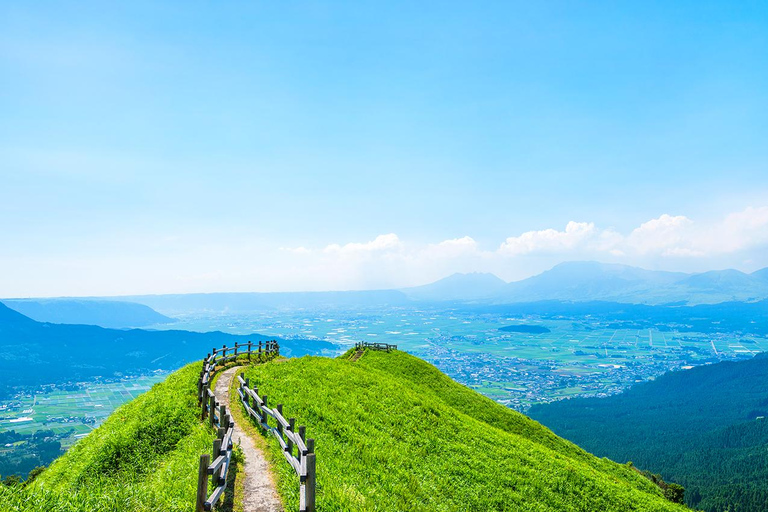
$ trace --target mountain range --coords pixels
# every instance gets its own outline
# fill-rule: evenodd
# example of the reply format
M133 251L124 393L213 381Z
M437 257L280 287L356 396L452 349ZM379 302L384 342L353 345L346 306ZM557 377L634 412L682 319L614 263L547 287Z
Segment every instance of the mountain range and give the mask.
M603 301L652 304L700 304L733 301L754 301L768 298L768 268L748 274L731 269L692 274L677 272L655 271L624 265L587 261L562 263L545 272L520 281L506 283L492 274L456 274L431 284L401 290L413 300L447 301L468 300L488 302L498 304L549 300L572 301Z
M71 325L37 322L0 303L0 373L4 377L0 385L0 396L7 393L11 386L24 386L85 380L97 377L112 378L157 370L173 370L188 362L198 359L212 348L275 338L259 335L238 336L216 331L203 333L178 330L156 331L136 329L120 330L88 325ZM301 356L309 353L318 354L325 349L333 351L335 347L330 343L318 340L279 339L281 353L290 356Z
M107 328L137 328L160 324L173 323L175 320L159 313L146 305L133 302L85 299L55 298L53 299L3 299L2 303L14 310L36 321L60 324L76 324L95 325Z
M266 310L305 308L375 308L412 305L416 303L445 302L495 305L502 304L531 303L539 301L588 302L597 301L657 305L691 305L730 302L753 302L768 299L768 267L749 274L731 269L710 271L696 274L648 270L631 266L590 261L560 263L551 269L526 279L508 283L491 273L457 273L427 285L398 289L354 291L250 293L210 293L93 297L74 299L1 299L6 305L37 320L54 323L81 323L115 328L140 327L172 322L174 316L194 313L213 314L232 314Z

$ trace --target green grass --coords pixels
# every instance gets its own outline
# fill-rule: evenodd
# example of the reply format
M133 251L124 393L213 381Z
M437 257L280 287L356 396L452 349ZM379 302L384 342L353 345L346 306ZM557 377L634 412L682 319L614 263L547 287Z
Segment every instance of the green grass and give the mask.
M76 444L64 455L58 459L27 488L7 488L0 485L0 510L33 512L120 511L124 512L153 510L174 511L191 511L194 506L199 455L211 450L214 433L199 421L196 394L200 363L194 363L183 368L132 401L118 408L102 425Z
M312 357L277 361L245 369L246 374L274 404L284 403L284 414L307 426L308 436L316 439L319 512L384 511L388 512L537 511L641 511L676 511L685 510L662 499L660 489L628 467L594 457L522 415L504 407L455 382L425 362L401 352L368 352L358 361ZM199 454L210 451L214 433L198 420L196 390L199 362L179 370L146 393L117 409L101 427L79 442L27 487L0 487L0 510L17 512L186 511L193 510ZM286 510L298 510L298 479L284 459L275 439L260 439L266 448ZM242 501L228 493L224 509L239 509ZM232 484L237 489L239 465L235 463Z
M361 511L586 511L679 511L685 509L664 500L658 487L625 466L592 456L524 416L504 407L455 382L425 362L401 352L385 353L369 351L358 361L312 357L276 362L246 369L246 375L273 404L284 403L284 414L307 426L307 436L316 439L318 495L318 509L322 512ZM288 511L298 509L298 479L283 458L276 440L267 443L279 490Z

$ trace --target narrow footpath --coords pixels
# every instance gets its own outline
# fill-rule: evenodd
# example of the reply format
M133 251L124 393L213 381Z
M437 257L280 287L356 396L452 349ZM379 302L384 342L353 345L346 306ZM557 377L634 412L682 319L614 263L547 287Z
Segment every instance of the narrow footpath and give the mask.
M244 512L284 512L270 474L268 463L261 451L257 449L253 440L235 423L233 438L234 442L239 442L245 459L244 466L244 494L243 498ZM235 374L239 368L235 367L226 370L220 374L216 382L214 391L218 400L231 411L229 391Z

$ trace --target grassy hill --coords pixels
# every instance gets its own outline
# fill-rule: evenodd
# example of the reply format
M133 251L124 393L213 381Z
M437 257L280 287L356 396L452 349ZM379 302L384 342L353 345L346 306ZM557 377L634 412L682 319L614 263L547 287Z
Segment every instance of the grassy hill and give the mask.
M337 359L306 357L246 369L246 375L273 404L283 403L286 416L294 416L307 427L309 437L316 438L318 501L324 511L499 511L686 510L665 500L659 488L631 468L594 457L521 414L504 407L455 382L425 362L401 352L385 353L369 351L355 363L344 356ZM297 479L284 461L277 441L270 441L270 451L280 490L289 511L298 507Z
M133 512L152 510L188 512L194 508L197 467L200 454L210 450L214 433L198 421L196 385L201 365L194 363L179 370L141 396L117 409L105 423L79 442L26 487L9 488L0 485L0 510L18 512L66 512L109 511Z
M284 412L307 425L308 435L316 439L318 502L320 512L363 511L591 511L595 510L680 511L687 509L664 500L661 489L629 467L592 456L533 421L458 384L427 363L404 353L368 352L357 361L316 357L282 360L244 370L273 404L284 403ZM58 460L26 487L0 488L0 510L17 512L134 511L144 510L189 511L193 506L198 455L210 450L213 434L198 421L195 396L199 365L194 364L181 369L137 399L118 409L107 421ZM286 463L275 440L266 443L286 510L298 510L298 480Z

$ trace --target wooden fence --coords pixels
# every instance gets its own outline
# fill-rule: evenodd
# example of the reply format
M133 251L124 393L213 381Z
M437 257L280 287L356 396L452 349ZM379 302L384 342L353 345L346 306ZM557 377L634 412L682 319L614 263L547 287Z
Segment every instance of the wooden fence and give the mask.
M265 433L272 434L278 441L282 448L282 452L287 462L292 466L300 480L300 512L315 512L316 470L314 447L314 439L305 439L307 429L302 424L296 432L296 418L285 419L283 415L283 404L278 404L273 408L268 408L268 397L258 395L258 388L249 388L249 380L238 376L239 387L238 392L244 407L250 417L254 418ZM276 426L272 427L269 423L270 418L274 419ZM293 454L296 447L296 455Z
M225 406L221 404L210 387L217 366L236 360L240 357L250 362L253 357L262 362L279 356L279 346L276 341L258 341L258 350L254 350L254 343L240 344L236 343L234 347L215 348L205 358L198 382L198 404L201 408L201 420L208 418L210 428L217 428L217 437L214 441L212 455L202 454L200 458L198 476L196 512L210 511L220 499L226 487L226 479L232 456L234 423ZM212 494L208 496L210 478L214 488Z
M355 350L362 350L368 348L375 350L381 350L389 352L392 350L397 350L397 345L382 343L358 342L355 346Z

